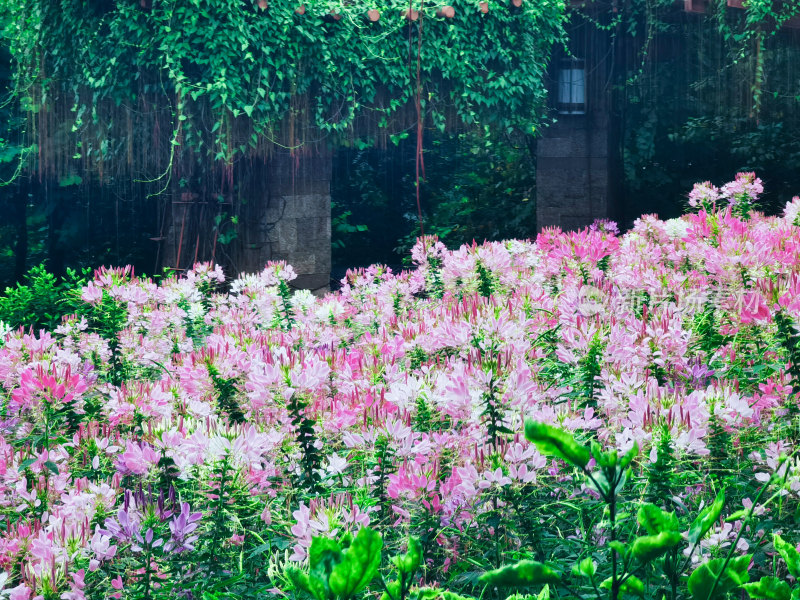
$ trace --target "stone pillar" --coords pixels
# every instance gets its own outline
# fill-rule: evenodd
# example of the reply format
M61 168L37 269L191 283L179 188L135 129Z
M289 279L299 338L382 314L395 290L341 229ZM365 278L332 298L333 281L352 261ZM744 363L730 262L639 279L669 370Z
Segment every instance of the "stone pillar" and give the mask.
M549 100L556 122L544 130L542 138L537 141L537 228L557 226L565 230L579 229L591 224L596 219L616 219L616 183L613 179L618 165L618 151L611 82L613 73L611 57L617 54L609 50L615 39L605 31L601 31L584 19L574 19L567 26L571 57L558 50L554 52L548 74L547 84ZM564 61L579 59L583 66L584 76L583 114L562 114L566 112L577 113L582 107L559 104L559 72L564 66ZM602 13L595 13L596 19L605 18Z
M331 267L331 196L330 189L332 162L330 154L292 157L287 153L275 153L270 162L267 203L262 223L272 252L272 260L283 260L292 265L298 275L292 286L317 292L327 291L329 287Z
M319 293L329 290L331 259L331 203L330 188L332 159L329 153L292 156L287 152L276 151L264 165L250 170L251 174L243 188L242 198L246 200L240 207L242 217L241 232L234 262L237 272L258 272L271 260L283 260L292 265L298 276L292 283L293 287L310 290Z
M195 261L214 261L223 266L230 280L242 273L255 273L261 271L269 260L283 260L292 265L298 276L292 283L293 287L321 293L329 290L331 263L331 202L330 189L332 158L330 154L317 152L294 156L287 152L276 151L269 159L250 157L235 165L230 184L225 183L219 192L220 173L208 174L206 188L193 192L176 189L168 203L166 235L162 240L161 265L182 271L190 268ZM221 241L222 236L232 234L232 239Z
M592 223L596 219L613 217L610 197L608 116L602 113L592 113L584 115L569 115L559 116L559 121L548 128L544 137L537 142L537 170L536 174L537 198L537 228L557 226L565 230L579 229Z

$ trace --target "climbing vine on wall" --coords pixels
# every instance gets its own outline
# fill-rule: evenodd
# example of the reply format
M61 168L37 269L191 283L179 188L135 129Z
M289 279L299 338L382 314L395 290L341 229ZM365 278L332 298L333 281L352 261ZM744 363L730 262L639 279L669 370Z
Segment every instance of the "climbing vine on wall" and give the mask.
M197 160L213 159L229 166L242 155L267 154L277 146L292 148L326 143L360 146L384 142L415 127L417 99L426 124L442 129L482 123L504 130L528 130L542 115L545 93L541 82L552 44L562 36L563 0L523 1L520 6L504 1L453 0L448 10L430 0L376 0L372 3L325 0L290 1L240 0L8 0L13 25L7 31L16 65L16 93L32 113L31 135L38 137L44 170L68 171L71 159L109 170L105 163L114 160L118 170L155 173L176 161L176 153L188 153ZM70 123L69 129L43 115L57 114Z

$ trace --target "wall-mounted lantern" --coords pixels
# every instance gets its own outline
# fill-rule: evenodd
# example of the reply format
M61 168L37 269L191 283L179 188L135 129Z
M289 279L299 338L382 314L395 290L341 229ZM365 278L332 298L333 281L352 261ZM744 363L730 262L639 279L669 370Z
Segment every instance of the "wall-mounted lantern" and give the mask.
M585 60L574 58L561 59L558 75L558 110L559 114L585 114L586 105L585 88Z

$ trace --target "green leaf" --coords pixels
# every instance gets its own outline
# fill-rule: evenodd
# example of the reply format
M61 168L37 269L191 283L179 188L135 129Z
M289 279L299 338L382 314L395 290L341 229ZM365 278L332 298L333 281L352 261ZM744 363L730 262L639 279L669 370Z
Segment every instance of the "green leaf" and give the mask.
M304 591L310 594L317 600L327 600L328 597L327 588L324 582L314 575L310 575L295 567L287 567L284 572L288 578L297 589Z
M688 588L690 593L695 600L711 600L724 597L729 592L748 582L749 578L748 568L752 555L748 554L731 560L723 572L722 568L725 562L724 558L714 559L702 565L693 571L688 580ZM714 588L714 582L718 579L720 580Z
M309 551L309 559L310 573L307 578L307 590L318 600L326 600L332 596L329 582L332 571L345 559L340 546L336 541L319 536L313 538Z
M44 464L45 467L54 474L57 475L59 474L58 466L53 462L48 460Z
M512 565L508 565L485 573L478 579L485 584L500 587L522 587L544 583L557 583L560 579L560 574L548 566L532 560L524 560Z
M550 600L550 589L549 584L545 584L545 585L541 591L536 597L536 600Z
M652 561L680 543L682 539L681 534L675 531L664 531L656 535L642 536L635 539L632 546L632 554L642 563L646 563Z
M572 573L577 576L582 576L590 578L593 577L596 572L596 564L591 557L586 557L578 563L572 567Z
M627 556L628 552L628 547L623 543L617 540L608 543L609 547L614 550L622 557Z
M767 576L756 582L743 584L742 586L751 598L755 599L778 600L791 600L792 595L792 591L789 585L785 582L771 576Z
M620 591L631 595L635 595L640 597L644 597L644 583L638 578L631 575L620 585ZM609 577L601 583L599 587L602 589L612 589L613 578Z
M329 582L331 591L340 598L349 598L367 586L377 574L381 562L382 538L376 531L363 527L344 554L344 560L334 568L330 575Z
M725 499L724 491L720 491L713 503L701 511L689 528L689 542L694 545L705 536L705 535L719 518L724 507Z
M409 537L407 552L402 555L397 555L390 560L395 566L399 572L407 574L412 574L420 567L422 560L422 546L418 537Z
M18 469L19 473L23 471L36 462L37 458L28 458L20 463Z
M474 598L465 597L455 593L437 588L421 588L417 594L417 600L474 600Z
M794 577L800 579L800 555L794 546L784 540L781 536L776 534L773 539L775 548L779 553L787 565L790 574Z
M620 464L620 468L623 469L627 468L636 456L638 456L640 450L639 447L638 442L634 442L633 446L622 458Z
M334 540L320 536L315 536L312 541L309 551L309 566L313 571L327 564L339 564L343 559L342 551L338 543ZM329 573L332 568L327 570Z
M616 450L612 450L607 452L603 452L600 446L597 442L592 442L590 446L592 456L594 457L597 464L600 468L607 469L616 467L618 460L618 454Z
M648 503L642 505L639 509L637 515L637 521L649 534L654 535L667 531L678 531L679 525L677 518L674 512L667 512L654 504Z
M401 582L398 578L390 581L386 582L386 590L382 594L380 600L396 600L400 598L401 590Z
M742 509L731 514L725 518L725 522L732 522L737 521L746 517L749 512L748 509Z
M585 468L591 458L591 450L575 441L573 436L562 430L553 426L528 419L525 423L525 437L536 445L537 449L543 454L560 458L581 469Z

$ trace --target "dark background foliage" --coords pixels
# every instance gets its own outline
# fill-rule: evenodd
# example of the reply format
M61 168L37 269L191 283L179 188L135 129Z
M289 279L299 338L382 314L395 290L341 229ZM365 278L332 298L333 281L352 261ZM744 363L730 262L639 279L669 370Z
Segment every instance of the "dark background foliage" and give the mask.
M732 179L737 171L755 171L765 182L763 209L775 213L800 190L800 29L780 29L781 20L799 9L796 3L752 0L747 11L727 7L725 2L711 0L704 15L685 13L682 4L666 0L636 0L615 6L596 2L570 14L571 25L590 24L582 30L611 30L616 61L607 83L614 100L622 183L618 218L624 230L642 213L656 213L665 218L680 215L692 183L709 180L718 185ZM20 156L35 164L39 148L31 142L34 123L26 119L30 106L18 97L19 102L0 102L0 179L15 183L0 189L0 282L20 281L27 269L45 260L55 273L63 273L66 268L131 263L140 271L151 272L156 269L161 204L147 185L117 172L100 177L68 168L55 177L42 176L37 167L19 172ZM535 137L516 128L511 134L501 127L440 131L434 118L426 124L424 141L425 175L419 192L425 232L439 235L449 245L535 235ZM335 279L345 268L378 262L400 266L419 229L415 196L415 131L401 127L376 146L351 136L334 156L333 193L333 243ZM14 84L6 47L0 48L0 82L6 99ZM72 122L91 122L89 115L65 109ZM227 214L223 232L235 236L235 221ZM242 100L253 85L246 84L231 97ZM258 110L283 110L278 98ZM114 84L120 89L133 84L125 78ZM208 98L210 103L222 101L216 90ZM121 48L118 61L128 56ZM91 151L104 153L102 144Z

